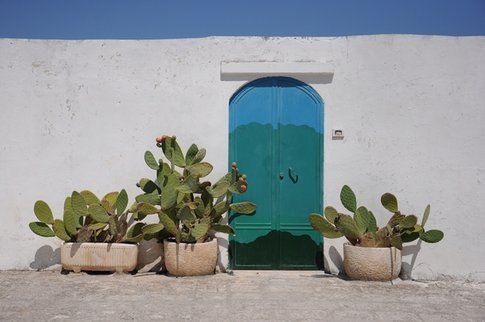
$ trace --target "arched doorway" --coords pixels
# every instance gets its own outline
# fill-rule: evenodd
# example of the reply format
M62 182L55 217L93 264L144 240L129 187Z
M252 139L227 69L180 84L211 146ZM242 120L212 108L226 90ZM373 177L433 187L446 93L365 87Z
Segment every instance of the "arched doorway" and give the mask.
M313 231L308 221L309 213L322 213L323 193L323 101L316 91L307 84L289 77L267 77L250 82L237 91L230 100L229 161L237 161L240 169L248 175L248 190L241 199L253 201L259 206L254 216L243 216L231 215L229 219L237 234L230 239L230 263L232 269L316 269L322 267L322 238L319 233ZM236 194L235 201L240 200Z

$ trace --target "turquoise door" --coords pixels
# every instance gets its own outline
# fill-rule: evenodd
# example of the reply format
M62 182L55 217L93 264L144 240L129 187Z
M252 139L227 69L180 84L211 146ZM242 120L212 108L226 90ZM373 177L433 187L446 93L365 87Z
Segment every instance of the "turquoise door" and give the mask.
M320 97L310 86L289 77L270 77L256 80L243 87L230 100L230 109L229 162L237 161L240 169L248 175L248 190L243 196L235 196L235 201L244 200L255 202L258 208L254 216L239 216L232 214L229 219L237 234L230 239L230 261L232 269L317 269L322 267L322 239L320 234L312 230L308 222L308 215L313 212L322 213L323 185L323 103Z

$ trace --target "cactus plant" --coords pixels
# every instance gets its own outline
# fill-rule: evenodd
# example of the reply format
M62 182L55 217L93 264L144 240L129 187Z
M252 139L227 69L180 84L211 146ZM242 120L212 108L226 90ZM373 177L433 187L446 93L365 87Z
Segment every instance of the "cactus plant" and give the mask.
M71 195L67 197L64 204L63 219L54 219L52 212L48 204L41 200L37 201L34 206L34 213L39 221L30 223L29 227L36 234L45 237L57 237L62 240L68 242L105 242L109 243L122 242L135 243L139 241L145 236L144 223L136 223L141 230L134 236L133 231L129 226L128 214L132 213L131 209L126 210L128 203L128 196L124 189L119 192L111 192L104 196L101 200L89 190L85 190L80 192L74 191ZM164 227L157 223L158 227L151 226L145 230L151 233L157 229L161 230ZM136 221L138 218L132 218Z
M134 217L142 219L150 215L159 215L159 227L147 225L145 239L154 238L161 240L168 238L174 238L176 242L193 243L207 241L212 238L215 232L234 234L234 230L229 225L221 223L225 214L229 211L243 215L250 215L254 213L257 206L249 202L232 203L232 195L245 193L247 186L246 176L240 173L236 163L232 164L231 170L214 184L204 179L212 172L213 167L210 163L203 161L207 151L193 143L184 155L175 136L160 135L156 140L157 147L161 148L165 159L161 158L157 160L152 152L146 151L144 155L145 162L148 167L156 171L156 179L152 180L145 178L140 179L137 185L144 192L135 198L136 202L133 207Z
M352 245L358 245L364 247L395 247L402 250L402 243L411 242L419 238L423 241L429 243L435 243L440 241L444 236L443 232L439 230L425 230L424 226L429 217L430 209L429 204L426 208L420 225L418 219L415 215L403 215L399 210L397 198L392 193L386 193L382 195L381 202L385 209L393 213L385 227L378 228L373 213L363 206L358 207L357 200L353 191L349 186L344 185L341 190L340 197L341 201L345 208L353 213L353 216L340 213L334 208L330 206L325 208L324 216L317 214L310 214L309 220L313 228L318 231L326 238L338 238L345 236Z

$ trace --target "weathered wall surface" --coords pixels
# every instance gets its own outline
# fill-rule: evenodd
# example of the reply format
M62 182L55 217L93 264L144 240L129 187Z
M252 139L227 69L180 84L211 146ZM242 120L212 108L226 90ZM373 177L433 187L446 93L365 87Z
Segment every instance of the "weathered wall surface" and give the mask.
M125 187L132 197L137 193L136 180L153 174L142 161L145 149L156 150L152 139L160 133L176 134L183 145L194 142L208 149L207 158L215 167L213 178L223 174L227 167L228 99L246 80L221 80L220 67L221 61L321 62L333 67L335 73L331 83L310 83L325 101L324 203L339 206L339 189L344 184L349 184L356 191L359 201L372 209L382 223L390 216L379 204L379 196L387 190L396 194L404 211L421 215L428 202L433 207L427 227L441 228L446 238L439 244L406 247L404 260L406 272L413 266L413 277L433 279L447 277L485 281L485 250L480 238L485 227L485 143L485 37L440 37L390 35L340 38L234 38L220 37L200 39L143 41L88 41L0 40L0 202L3 206L0 229L0 269L22 269L51 267L58 259L60 241L33 236L27 225L34 217L32 210L34 200L43 199L60 215L64 197L74 189L88 188L99 194ZM339 265L343 239L325 243L328 267L335 271ZM344 129L346 138L342 141L331 141L331 128ZM227 262L227 252L221 247L223 265Z

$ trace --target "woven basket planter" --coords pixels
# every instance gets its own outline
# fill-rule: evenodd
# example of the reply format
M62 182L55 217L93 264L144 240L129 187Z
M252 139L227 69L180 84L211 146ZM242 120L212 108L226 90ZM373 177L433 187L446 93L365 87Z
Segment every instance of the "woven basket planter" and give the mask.
M165 266L169 274L176 276L193 276L214 274L217 262L218 254L218 245L217 240L215 237L213 240L203 243L178 243L166 240L164 242L164 256Z

